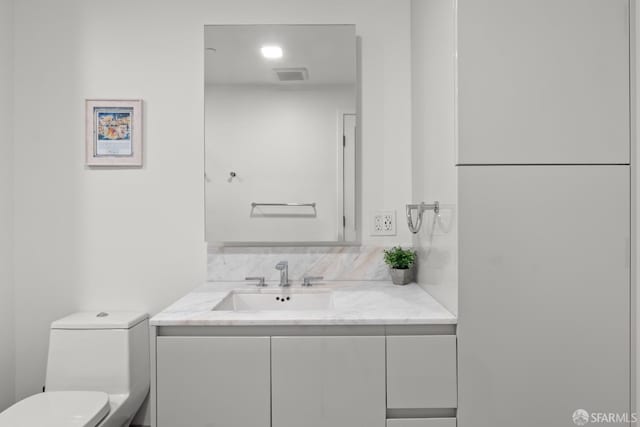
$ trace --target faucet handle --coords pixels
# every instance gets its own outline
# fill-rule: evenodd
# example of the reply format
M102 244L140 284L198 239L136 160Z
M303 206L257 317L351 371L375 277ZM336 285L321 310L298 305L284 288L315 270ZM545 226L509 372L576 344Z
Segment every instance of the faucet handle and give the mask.
M266 285L264 276L261 276L257 277L245 277L245 280L250 281L257 281L259 282L255 285L259 287L264 287L268 285Z
M312 285L311 281L317 281L322 280L325 278L322 276L304 276L302 286L307 287L313 286Z

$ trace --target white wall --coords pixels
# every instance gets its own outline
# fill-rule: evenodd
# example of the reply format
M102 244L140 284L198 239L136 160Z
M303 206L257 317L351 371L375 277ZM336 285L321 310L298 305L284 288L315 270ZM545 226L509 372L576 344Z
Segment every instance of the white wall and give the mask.
M409 1L367 0L272 0L192 0L179 2L154 0L112 0L106 8L103 3L80 0L23 0L16 2L15 33L15 280L17 356L16 394L20 398L40 391L44 380L49 322L78 309L110 310L123 309L155 312L196 286L205 278L203 155L204 56L203 33L205 24L250 23L355 23L362 42L362 144L362 212L378 209L400 209L410 198L410 113L409 27ZM91 170L84 168L84 98L141 98L145 100L145 168L126 170ZM365 236L365 242L383 245L411 242L405 227L399 227L398 237L376 239Z
M13 200L12 192L13 94L13 0L0 0L0 326L0 382L0 412L14 402L14 358L15 352L14 329L14 308L12 263L13 259L12 250L12 222Z
M342 174L342 164L338 170L338 149L342 143L338 125L339 113L356 113L356 91L353 85L328 85L298 88L261 85L211 85L206 87L205 110L206 166L207 242L256 241L338 241L338 173ZM263 202L317 202L315 213L311 207L291 208L271 207L251 209L252 201ZM230 170L237 173L236 179L230 179Z
M457 242L457 176L455 162L455 0L411 0L412 83L413 128L412 141L413 152L412 177L414 202L424 201L428 203L438 200L441 204L440 220L436 220L432 212L425 212L422 229L413 239L418 252L418 283L451 311L457 314L457 283L458 279Z

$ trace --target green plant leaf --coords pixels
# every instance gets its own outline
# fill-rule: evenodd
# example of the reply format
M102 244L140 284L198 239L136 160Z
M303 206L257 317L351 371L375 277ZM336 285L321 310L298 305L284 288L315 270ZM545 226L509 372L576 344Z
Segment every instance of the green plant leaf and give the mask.
M398 269L407 269L412 267L415 261L416 256L416 252L411 249L404 249L399 246L384 250L384 260L386 264L393 268Z

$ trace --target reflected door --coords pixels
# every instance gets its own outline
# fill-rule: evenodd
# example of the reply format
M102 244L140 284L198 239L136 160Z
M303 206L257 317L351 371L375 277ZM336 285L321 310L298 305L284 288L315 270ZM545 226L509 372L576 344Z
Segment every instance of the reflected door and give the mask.
M356 199L355 195L356 191L356 162L357 122L355 114L343 114L343 216L344 236L343 241L357 241L356 230Z

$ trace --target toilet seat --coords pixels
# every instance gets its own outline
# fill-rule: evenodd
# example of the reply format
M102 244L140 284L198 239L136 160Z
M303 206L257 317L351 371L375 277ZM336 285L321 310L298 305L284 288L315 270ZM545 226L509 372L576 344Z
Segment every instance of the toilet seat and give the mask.
M15 404L0 414L0 427L95 427L109 414L109 397L106 393L90 391L56 391L40 393L27 398Z

